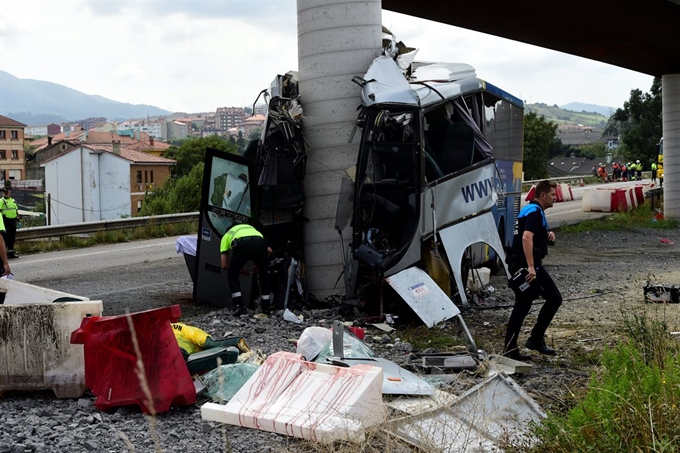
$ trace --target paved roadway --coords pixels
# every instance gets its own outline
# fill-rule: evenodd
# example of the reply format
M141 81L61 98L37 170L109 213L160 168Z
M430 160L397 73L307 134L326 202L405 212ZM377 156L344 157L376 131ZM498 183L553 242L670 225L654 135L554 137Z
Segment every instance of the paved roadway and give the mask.
M572 224L587 220L601 218L610 214L599 212L582 212L581 207L584 189L596 188L600 187L605 188L610 188L614 187L621 188L632 187L641 181L628 181L626 182L620 182L601 184L589 185L582 187L572 186L572 192L574 196L574 201L554 203L554 206L546 211L546 217L551 227L557 227L567 224ZM641 180L642 183L649 183L649 180ZM523 204L525 204L524 197L527 195L523 195Z
M191 303L192 283L182 255L175 253L175 237L99 246L84 249L70 250L23 256L10 262L16 280L103 301L106 315L124 314L127 309L133 312L163 306L174 303L181 303L184 315L206 309ZM605 213L585 213L581 211L581 201L585 187L572 187L576 201L557 203L545 213L549 223L554 227L583 220L602 217ZM624 187L634 185L634 182L602 184L602 187Z
M173 303L181 303L184 315L191 312L197 308L189 303L193 286L182 255L175 252L175 237L91 247L84 249L70 250L28 255L10 261L12 272L17 280L51 289L62 291L104 302L104 311L106 315L124 314L126 309L132 312L163 306Z

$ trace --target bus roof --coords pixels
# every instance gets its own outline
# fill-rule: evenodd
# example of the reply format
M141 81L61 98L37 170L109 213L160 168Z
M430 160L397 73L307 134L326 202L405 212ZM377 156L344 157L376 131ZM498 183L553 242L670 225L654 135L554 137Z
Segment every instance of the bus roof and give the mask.
M523 101L492 84L476 77L474 68L470 65L458 63L439 63L417 67L414 71L410 83L406 79L396 64L391 58L382 56L375 59L365 76L362 92L362 102L365 106L386 104L419 106L425 108L439 104L446 100L484 90L498 97L519 107L523 108Z
M448 82L413 82L409 85L417 93L421 106L425 108L443 102L442 96L447 99L472 93L482 90L486 91L506 101L519 107L524 107L523 101L492 84L475 77Z

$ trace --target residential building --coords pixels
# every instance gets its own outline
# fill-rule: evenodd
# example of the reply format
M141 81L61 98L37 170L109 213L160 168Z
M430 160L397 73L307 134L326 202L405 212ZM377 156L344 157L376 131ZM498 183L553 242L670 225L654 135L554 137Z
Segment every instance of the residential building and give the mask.
M100 124L93 128L92 130L96 132L116 132L118 129L118 124L115 122L105 122L107 123Z
M167 124L167 139L179 138L183 138L189 135L189 129L187 124L182 122L176 121L169 121Z
M26 125L10 118L0 115L0 177L3 181L10 180L20 180L25 179L24 129Z
M75 126L79 126L86 130L89 130L106 123L107 119L103 117L93 117L78 121L80 122Z
M216 130L218 129L216 121L216 117L215 114L207 114L204 119L204 123L202 127L203 129Z
M128 131L139 132L143 132L157 139L162 140L167 139L167 125L165 119L159 119L157 120L147 120L127 121L120 123L116 129L118 133L123 133Z
M265 120L265 115L260 114L256 114L247 118L242 125L244 139L245 137L247 140L252 130L256 128L263 128Z
M245 109L238 107L225 107L216 109L215 120L215 126L217 129L226 130L235 127L240 127L245 121Z
M40 136L55 135L61 133L61 126L54 123L46 125L34 126L25 126L24 131L25 135L34 136Z
M56 225L114 219L137 214L143 205L145 195L164 183L170 177L170 169L176 161L138 151L123 148L118 141L105 145L81 144L45 161L41 165L45 172L45 190L51 199L52 223Z
M561 125L557 127L556 138L559 138L563 145L568 145L577 146L598 143L607 143L607 139L603 139L602 135L603 130L595 127L578 125Z

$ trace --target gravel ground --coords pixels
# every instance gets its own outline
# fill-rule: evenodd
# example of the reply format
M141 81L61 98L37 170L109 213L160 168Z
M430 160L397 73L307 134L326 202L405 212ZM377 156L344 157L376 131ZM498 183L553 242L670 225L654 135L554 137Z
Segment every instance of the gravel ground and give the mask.
M622 313L639 313L647 306L655 315L664 316L671 331L680 331L680 305L644 305L641 287L648 281L673 284L680 283L680 270L675 244L662 244L660 237L680 243L680 230L636 230L611 233L592 233L573 236L558 234L556 246L551 249L545 264L562 291L565 300L548 333L547 342L558 350L556 357L534 356L534 371L529 375L515 376L516 381L547 410L561 410L569 405L570 395L582 391L593 369L593 357L622 338ZM156 418L155 423L161 446L155 449L151 422L135 407L125 407L106 414L93 407L94 397L88 393L81 399L59 400L49 391L39 392L6 392L0 399L0 452L154 452L214 452L309 451L309 445L294 439L269 433L202 421L198 407L174 408ZM265 354L294 350L293 341L299 337L305 327L316 325L330 327L332 320L342 318L340 309L303 310L305 321L299 325L286 322L279 317L258 320L248 316L235 318L223 310L212 310L192 304L184 294L179 298L175 288L169 288L167 294L152 294L153 306L163 299L168 303L182 303L186 323L202 328L215 336L238 335L245 337L251 347L261 349ZM485 292L480 303L462 313L479 347L490 353L499 353L513 298L502 277L492 277L493 292ZM389 335L372 328L367 330L367 342L377 355L403 364L411 346L398 340L402 328ZM459 379L444 389L458 394L479 380L462 373ZM456 325L447 322L440 330L443 335L456 335ZM535 319L538 308L533 309L525 324L525 336ZM398 451L411 451L406 445ZM122 436L130 440L127 445Z

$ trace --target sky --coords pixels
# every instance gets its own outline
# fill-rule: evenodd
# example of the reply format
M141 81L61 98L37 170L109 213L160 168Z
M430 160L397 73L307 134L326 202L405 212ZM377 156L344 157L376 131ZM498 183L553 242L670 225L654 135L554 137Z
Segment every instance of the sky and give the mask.
M36 79L60 84L88 94L96 94L116 101L157 106L171 111L194 112L214 111L218 107L252 105L259 92L268 87L275 75L297 69L296 0L43 0L4 1L0 21L0 69L22 79ZM477 76L530 103L538 102L561 105L571 102L582 102L618 108L629 98L632 88L648 92L654 79L648 75L522 43L383 10L382 22L405 44L420 49L416 60L467 63L476 68Z

